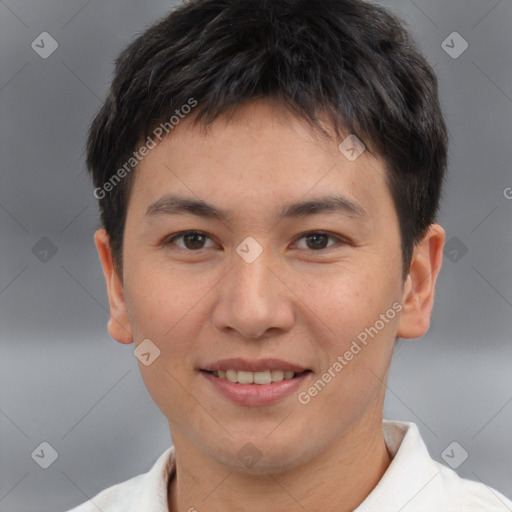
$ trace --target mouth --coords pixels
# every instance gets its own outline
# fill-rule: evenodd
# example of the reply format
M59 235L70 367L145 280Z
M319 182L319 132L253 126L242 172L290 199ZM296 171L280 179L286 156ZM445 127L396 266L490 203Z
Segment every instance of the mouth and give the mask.
M209 384L214 391L238 405L249 406L265 406L273 404L293 395L303 386L308 378L313 372L309 369L276 359L269 359L257 361L249 361L242 359L230 359L221 361L201 369L199 373Z

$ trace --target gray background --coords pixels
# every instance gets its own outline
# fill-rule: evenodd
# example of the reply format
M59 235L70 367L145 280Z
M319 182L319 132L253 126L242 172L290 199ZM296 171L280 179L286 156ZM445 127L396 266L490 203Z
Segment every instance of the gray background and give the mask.
M64 510L86 500L108 486L146 471L171 442L166 420L152 402L140 378L132 346L123 346L110 339L106 330L108 306L101 269L92 238L98 219L92 188L84 169L84 143L87 127L105 95L118 51L149 23L165 14L173 4L167 1L100 0L0 0L0 100L1 104L0 213L0 512ZM442 451L455 440L470 454L457 471L465 477L483 481L512 498L512 348L511 339L512 297L512 201L505 196L512 185L510 157L512 114L512 0L391 0L383 2L404 17L439 76L442 98L451 135L451 160L440 220L446 230L451 249L440 276L431 330L421 341L402 341L396 350L385 408L385 417L416 422L434 458L440 461ZM60 45L50 57L43 59L30 47L33 40L46 30ZM455 30L470 44L468 50L455 60L444 51L441 43ZM40 468L30 455L45 440L58 452L58 459L47 469ZM43 237L50 239L57 252L53 254Z

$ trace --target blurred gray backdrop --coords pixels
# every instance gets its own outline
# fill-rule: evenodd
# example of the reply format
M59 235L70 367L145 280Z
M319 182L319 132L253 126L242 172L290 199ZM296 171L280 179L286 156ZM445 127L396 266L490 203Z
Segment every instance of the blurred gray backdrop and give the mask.
M106 93L116 55L140 30L169 11L174 2L159 0L0 0L0 245L0 512L61 511L84 501L106 487L148 470L171 441L166 421L151 400L141 380L131 346L123 346L111 340L106 331L108 304L102 275L92 236L98 225L97 209L84 165L84 144L87 128ZM416 422L434 458L457 467L467 451L468 457L456 470L464 477L482 481L512 498L512 256L512 174L511 169L512 89L512 0L388 0L380 2L403 16L437 73L451 138L450 164L440 221L447 231L447 243L430 333L418 341L402 341L395 351L384 416Z

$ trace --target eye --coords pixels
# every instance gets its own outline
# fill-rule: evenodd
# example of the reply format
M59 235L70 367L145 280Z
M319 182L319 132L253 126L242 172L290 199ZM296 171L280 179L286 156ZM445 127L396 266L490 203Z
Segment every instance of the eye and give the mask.
M185 231L178 233L167 239L163 243L164 246L174 245L181 249L192 251L198 251L216 246L211 238L203 232L197 231ZM312 250L317 252L330 247L339 243L344 244L345 242L340 238L328 233L318 231L306 233L298 238L298 242L296 242L296 247L300 249ZM301 247L300 241L304 240L305 244ZM334 241L329 244L329 240ZM210 245L206 244L210 240Z
M195 231L186 231L177 234L168 239L164 241L164 245L167 246L172 244L177 246L182 249L193 251L197 251L203 249L208 248L205 244L206 240L210 240L212 243L209 247L213 247L215 245L208 236L201 232ZM177 240L181 240L182 244L176 242Z
M314 251L322 250L332 246L336 243L328 245L329 238L330 239L343 243L343 241L339 238L324 232L311 232L305 234L301 236L298 240L305 240L306 247L298 247L304 249L310 249Z

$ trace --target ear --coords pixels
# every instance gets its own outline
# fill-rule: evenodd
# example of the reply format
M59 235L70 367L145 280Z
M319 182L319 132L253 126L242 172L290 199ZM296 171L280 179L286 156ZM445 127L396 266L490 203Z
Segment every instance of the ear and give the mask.
M435 284L441 268L445 235L443 228L437 224L432 224L421 242L414 247L409 273L405 282L402 303L403 307L396 335L401 338L419 338L429 330L430 320L434 299Z
M113 263L112 254L109 237L105 229L101 228L95 232L94 239L102 266L106 282L110 311L110 316L108 324L108 332L112 338L121 343L129 344L133 342L132 331L125 303L123 284L119 276Z

